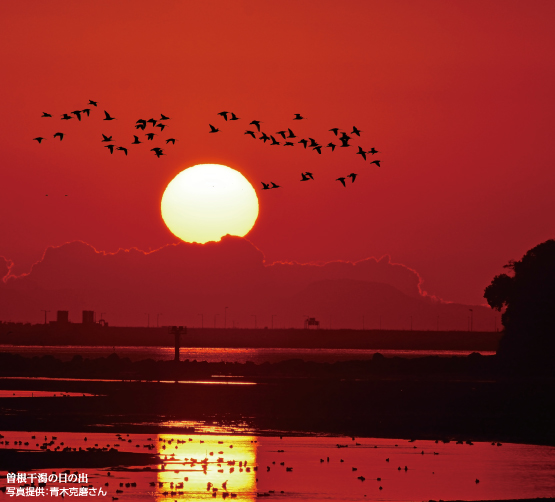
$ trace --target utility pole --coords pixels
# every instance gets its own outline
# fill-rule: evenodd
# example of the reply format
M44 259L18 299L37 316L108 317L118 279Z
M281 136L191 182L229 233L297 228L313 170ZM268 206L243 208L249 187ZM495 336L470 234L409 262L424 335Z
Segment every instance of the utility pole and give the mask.
M40 310L45 313L45 319L44 323L46 326L47 322L47 313L51 312L48 310Z
M274 317L276 317L278 316L273 314L271 317L271 329L273 329L273 321Z
M227 320L227 311L228 307L226 306L224 310L224 329L226 328Z
M199 314L197 315L201 316L201 328L203 328L203 314Z
M252 315L250 316L254 317L254 327L256 330L257 326L257 315Z
M156 324L158 328L159 326L159 316L163 315L161 314L163 313L157 313Z

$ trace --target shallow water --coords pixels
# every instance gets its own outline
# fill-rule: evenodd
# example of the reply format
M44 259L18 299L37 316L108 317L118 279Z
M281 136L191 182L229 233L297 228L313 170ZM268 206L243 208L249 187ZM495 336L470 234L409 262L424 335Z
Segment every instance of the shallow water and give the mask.
M302 359L306 361L325 362L331 363L341 361L371 359L376 352L388 357L404 357L409 358L429 356L451 357L468 355L473 351L443 350L428 350L424 351L406 350L340 349L240 348L190 348L182 347L180 353L180 360L192 360L212 362L236 362L243 363L250 361L259 364L266 362L273 363L293 359ZM108 356L114 352L121 358L127 357L133 361L141 360L150 358L158 360L174 360L174 347L129 347L125 346L107 347L75 346L26 346L0 345L0 352L8 352L20 354L29 357L47 355L51 355L63 360L71 360L76 354L90 359ZM495 355L494 351L479 351L483 355Z
M206 424L202 430L217 434L185 435L168 434L156 435L134 434L117 438L115 433L53 433L3 432L1 448L37 449L36 444L57 440L48 448L53 449L63 441L66 447L116 447L119 451L161 453L161 464L151 466L153 470L113 471L108 477L108 469L83 469L89 475L89 483L107 491L107 497L116 496L121 500L167 501L208 500L213 498L212 487L218 488L215 499L223 499L222 484L227 480L227 494L236 493L236 500L254 500L257 493L273 491L272 497L285 501L302 499L340 501L371 500L405 501L412 500L485 500L546 497L555 496L555 448L546 446L507 444L499 446L488 443L462 444L394 439L355 438L311 436L287 437L221 434L221 427L212 430ZM47 468L36 472L62 472L62 468ZM6 471L0 471L2 486L6 486ZM13 445L14 441L30 442L27 446ZM137 487L126 487L125 483L136 483ZM156 472L161 465L166 465L164 470ZM182 481L183 489L174 487ZM207 491L207 483L214 484Z

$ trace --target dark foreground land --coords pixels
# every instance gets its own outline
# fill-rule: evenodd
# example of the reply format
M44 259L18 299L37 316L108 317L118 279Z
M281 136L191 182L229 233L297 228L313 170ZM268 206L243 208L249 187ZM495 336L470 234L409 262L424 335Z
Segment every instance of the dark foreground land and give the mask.
M271 364L242 364L154 361L150 360L133 363L115 355L90 361L77 357L69 362L61 362L49 356L33 359L4 353L0 358L0 377L0 388L92 393L95 397L47 398L0 398L0 430L85 431L105 430L152 433L168 431L167 421L200 421L254 428L258 431L287 431L346 434L360 436L435 439L454 439L533 443L555 445L555 413L552 405L555 388L555 380L549 376L513 376L492 356L487 357L476 354L467 357L406 359L375 356L373 360L332 363L309 363L297 360ZM174 381L200 381L252 382L257 385L179 383ZM63 380L41 380L23 377L49 377ZM68 380L70 379L104 379L112 381Z

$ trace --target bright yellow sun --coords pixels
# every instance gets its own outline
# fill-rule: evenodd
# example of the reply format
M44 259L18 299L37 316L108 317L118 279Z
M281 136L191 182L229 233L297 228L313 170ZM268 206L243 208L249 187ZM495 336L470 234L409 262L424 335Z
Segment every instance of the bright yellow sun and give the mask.
M202 243L210 241L218 241L226 234L244 236L251 230L257 218L259 210L258 200L255 190L248 180L239 172L226 166L217 164L200 164L186 169L178 174L167 186L161 201L161 212L163 220L172 233L184 241Z

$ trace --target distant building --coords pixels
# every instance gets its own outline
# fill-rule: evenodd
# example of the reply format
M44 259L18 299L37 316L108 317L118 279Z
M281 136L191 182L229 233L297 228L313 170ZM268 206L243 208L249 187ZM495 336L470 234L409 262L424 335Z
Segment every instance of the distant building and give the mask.
M314 327L315 329L319 329L320 322L318 321L314 318L307 318L306 320L305 318L304 327L306 329L311 329L311 327Z
M94 324L95 320L94 319L94 311L83 310L82 313L82 323L85 324Z
M64 311L59 310L57 311L57 315L56 322L59 324L65 324L69 323L69 311Z

